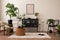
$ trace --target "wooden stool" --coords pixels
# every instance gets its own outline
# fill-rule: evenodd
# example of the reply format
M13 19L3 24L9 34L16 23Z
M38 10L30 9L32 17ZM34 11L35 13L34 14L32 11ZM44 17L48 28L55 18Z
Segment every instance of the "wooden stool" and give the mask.
M3 30L0 30L1 33L2 31L5 36L5 31L6 31L4 26Z

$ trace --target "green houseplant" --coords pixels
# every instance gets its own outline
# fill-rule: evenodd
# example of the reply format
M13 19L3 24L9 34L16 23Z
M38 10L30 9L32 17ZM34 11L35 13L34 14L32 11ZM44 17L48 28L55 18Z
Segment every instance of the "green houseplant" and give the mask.
M55 20L53 19L48 19L47 21L48 27L53 27L54 25ZM49 32L52 33L52 30L50 28Z
M36 11L35 16L38 16L39 13L38 14Z
M57 26L58 34L60 34L60 25Z
M38 16L40 14L36 12L35 15L38 19L37 15Z
M5 14L10 16L10 18L11 20L11 17L15 17L17 12L17 10L18 8L14 6L14 4L7 3L6 8L7 8L6 12L7 13Z
M48 18L47 23L52 24L50 23L54 24L55 20L53 19L49 19Z
M18 8L14 6L14 4L7 3L6 6L7 11L6 9L6 15L9 15L10 19L9 21L8 19L8 23L11 24L12 24L12 20L11 17L13 17L17 16L17 12Z

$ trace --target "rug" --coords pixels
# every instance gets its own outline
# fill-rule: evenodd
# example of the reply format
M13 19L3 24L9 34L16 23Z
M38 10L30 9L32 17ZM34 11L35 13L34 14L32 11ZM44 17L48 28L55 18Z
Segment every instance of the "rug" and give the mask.
M25 35L23 36L17 36L14 34L8 37L9 38L52 38L46 33L25 33ZM42 34L42 35L41 36L41 34Z

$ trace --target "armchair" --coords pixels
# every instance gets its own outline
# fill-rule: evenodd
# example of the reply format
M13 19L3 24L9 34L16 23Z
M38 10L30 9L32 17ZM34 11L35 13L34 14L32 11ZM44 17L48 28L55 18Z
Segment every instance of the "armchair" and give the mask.
M8 25L7 23L0 21L0 32L3 32L4 36L5 34L9 34L8 35L13 33L13 28L9 26ZM1 29L2 28L4 29Z

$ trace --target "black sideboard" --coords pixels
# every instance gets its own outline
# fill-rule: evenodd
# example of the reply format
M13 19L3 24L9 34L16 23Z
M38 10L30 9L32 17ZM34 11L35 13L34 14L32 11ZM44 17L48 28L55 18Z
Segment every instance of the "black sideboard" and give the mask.
M37 32L38 30L38 19L22 19L22 25L23 27L27 27L30 28L28 27L33 28L37 28Z

